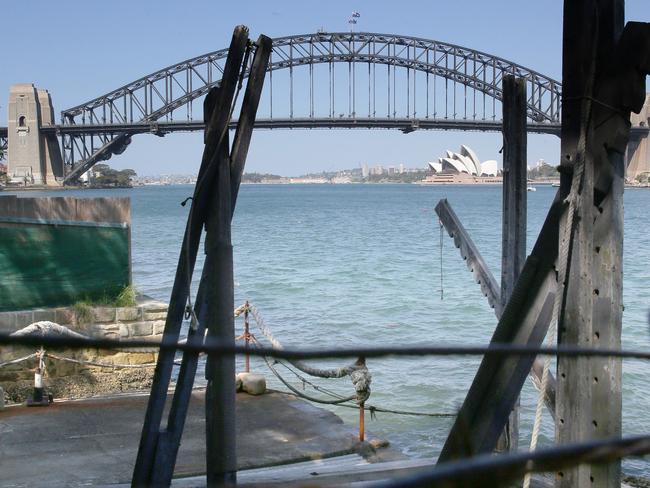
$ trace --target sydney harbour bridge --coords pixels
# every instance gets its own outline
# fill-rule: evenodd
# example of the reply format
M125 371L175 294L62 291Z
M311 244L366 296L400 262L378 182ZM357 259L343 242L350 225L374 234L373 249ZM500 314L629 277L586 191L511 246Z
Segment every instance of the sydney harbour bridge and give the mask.
M406 133L423 129L474 131L501 131L502 82L504 75L512 74L526 80L528 125L529 132L560 134L561 83L529 68L493 55L440 41L408 36L359 32L333 33L318 33L275 38L262 99L255 127L292 129L343 128L398 129ZM144 133L162 136L170 132L204 130L200 101L210 88L219 84L228 50L222 49L171 65L82 104L62 111L59 124L41 124L38 129L42 135L59 138L64 182L73 183L93 165L125 150L134 135ZM634 127L632 137L645 138L648 132L647 127ZM0 128L0 144L7 146L8 128ZM12 149L10 144L8 148L10 166Z

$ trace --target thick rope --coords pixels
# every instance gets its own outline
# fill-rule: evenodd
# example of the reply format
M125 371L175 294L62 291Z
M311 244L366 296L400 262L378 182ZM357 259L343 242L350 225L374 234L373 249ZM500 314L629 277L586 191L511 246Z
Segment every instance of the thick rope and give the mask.
M360 366L355 363L344 367L331 369L324 369L314 368L300 361L295 360L291 360L290 363L303 372L312 376L324 378L341 378L349 375L354 371L360 369ZM266 324L260 313L255 306L249 305L249 310L262 334L266 337L275 349L283 350L284 348L278 339L275 338L270 329Z
M0 367L9 366L7 365L17 364L34 358L38 356L38 353L34 353L27 356L7 361L0 363Z
M88 338L87 336L77 333L66 327L50 321L38 321L20 329L9 335L14 336L41 335L43 336L55 335L79 338Z

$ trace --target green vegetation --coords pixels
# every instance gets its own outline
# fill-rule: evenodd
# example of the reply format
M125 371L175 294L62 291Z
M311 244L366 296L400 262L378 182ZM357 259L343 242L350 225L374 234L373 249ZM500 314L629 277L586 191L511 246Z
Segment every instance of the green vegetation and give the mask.
M7 169L5 165L0 163L0 185L5 185L7 184L9 179L7 175ZM1 161L2 157L0 157Z
M635 179L636 182L640 184L649 184L650 182L650 173L642 173L638 175L637 175Z
M559 179L558 167L544 163L539 166L528 171L528 179L532 180L537 179Z
M96 164L93 168L93 175L90 180L90 186L94 188L132 188L132 183L131 179L137 175L135 171L131 169L118 170L112 169L108 164Z
M423 170L410 172L376 175L372 174L367 177L360 180L367 183L414 183L422 180L431 172L424 169Z
M75 313L78 324L86 324L93 320L92 308L104 306L107 307L132 307L137 305L136 298L138 294L137 289L132 285L128 285L121 290L117 295L106 293L99 296L86 296L81 299L72 305L72 307Z
M242 183L261 183L262 181L275 180L279 180L283 178L278 175L273 174L259 173L244 173L242 177Z
M131 307L137 304L136 296L137 298L138 293L134 285L127 285L118 295L113 302L116 307Z

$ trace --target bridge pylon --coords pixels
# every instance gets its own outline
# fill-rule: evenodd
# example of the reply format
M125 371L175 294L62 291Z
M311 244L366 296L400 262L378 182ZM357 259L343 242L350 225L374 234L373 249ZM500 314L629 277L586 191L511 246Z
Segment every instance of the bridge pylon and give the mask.
M10 89L8 108L8 123L7 174L12 182L33 185L61 186L63 177L63 163L58 140L55 134L42 132L43 127L55 126L54 113L50 95L47 90L36 88L32 83L12 85Z
M650 143L648 133L646 132L635 137L631 137L626 153L627 162L627 170L626 179L634 181L639 176L645 173L650 177ZM650 92L646 97L645 103L643 108L639 114L632 113L631 120L632 127L648 127L650 124Z

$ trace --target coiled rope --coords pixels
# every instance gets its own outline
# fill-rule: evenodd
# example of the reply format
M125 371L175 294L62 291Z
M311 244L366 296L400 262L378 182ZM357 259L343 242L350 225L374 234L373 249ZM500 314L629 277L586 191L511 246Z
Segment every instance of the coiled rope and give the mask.
M272 362L266 357L262 357L267 366L276 377L295 395L312 402L326 404L355 409L359 409L362 404L365 411L369 411L373 419L378 412L402 415L447 418L455 417L456 413L436 413L391 409L365 404L370 395L370 388L371 376L365 365L365 359L360 358L350 366L326 370L313 368L299 361L291 360L285 362L277 359ZM322 378L338 378L349 375L355 387L356 394L346 397L314 383L299 373L296 369L306 374ZM281 342L275 337L261 315L258 309L248 303L248 308L262 334L272 345L276 349L283 349ZM331 397L333 399L322 399L307 394L297 389L284 378L277 369L276 365L281 366L294 375L304 386L308 385L317 391ZM246 303L234 311L236 317L242 314L246 309ZM256 347L262 344L251 333L251 339Z

